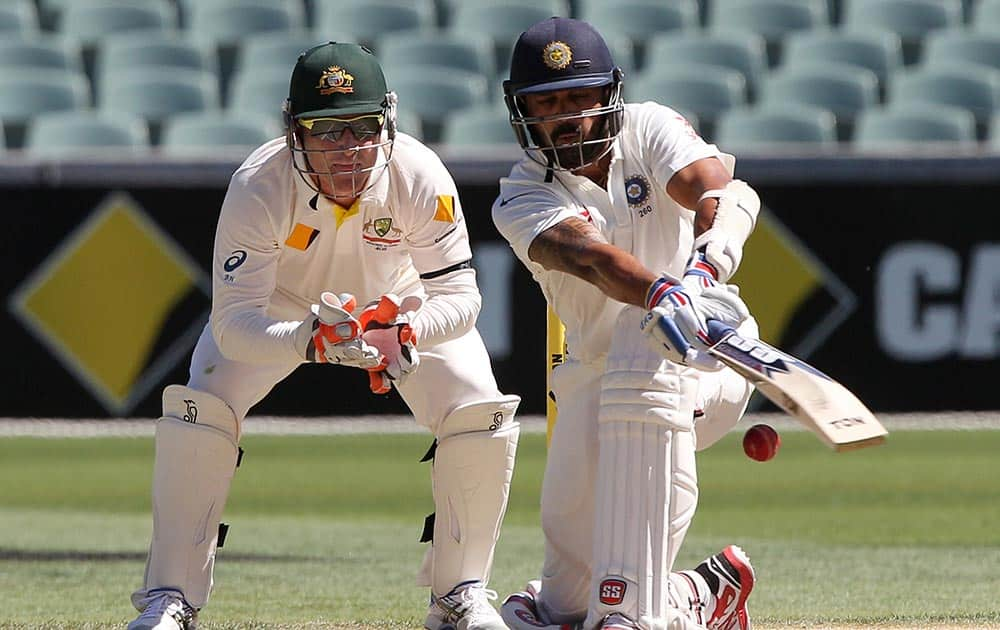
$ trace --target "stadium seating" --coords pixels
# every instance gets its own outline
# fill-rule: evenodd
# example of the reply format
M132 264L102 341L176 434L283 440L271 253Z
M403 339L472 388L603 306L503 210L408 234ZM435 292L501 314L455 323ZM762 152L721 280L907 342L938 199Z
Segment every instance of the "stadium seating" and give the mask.
M488 43L480 39L458 35L453 33L421 32L410 32L388 36L380 40L377 46L379 58L387 77L405 72L415 66L423 67L434 66L441 68L450 68L480 74L493 84L495 73L493 52Z
M459 146L511 145L517 146L517 142L509 121L509 114L506 108L490 105L462 110L448 116L444 124L443 142L448 145Z
M976 139L975 121L971 113L959 108L929 105L909 105L896 107L868 109L859 115L852 145L859 149L875 149L898 148L902 145L937 143L950 143L958 145L972 145Z
M29 0L11 0L0 4L0 35L6 36L31 34L37 32L39 28L39 16L34 3Z
M763 87L761 102L769 106L788 104L798 104L822 108L831 111L837 118L838 137L843 140L849 138L854 118L859 111L875 105L878 101L877 78L873 73L860 68L833 63L827 64L803 64L785 66L766 77Z
M420 117L424 139L432 143L439 141L445 118L456 111L486 103L487 88L485 79L478 75L455 70L446 74L435 72L415 72L391 78L391 89L398 94L400 112L411 112Z
M141 118L119 114L113 116L93 111L71 111L45 114L34 117L28 127L25 140L25 149L33 154L47 156L73 155L102 152L108 155L114 155L109 149L117 150L140 151L149 148L148 128Z
M994 114L991 118L988 130L988 146L995 152L1000 152L1000 114Z
M167 2L153 2L127 3L120 0L95 0L91 2L73 2L66 5L58 15L58 31L65 36L73 38L87 45L92 45L106 35L131 31L160 31L174 28L177 24L176 13Z
M825 109L803 106L782 106L730 110L722 114L717 123L713 141L725 151L742 151L765 150L776 148L789 149L828 149L836 145L835 116Z
M760 36L752 33L732 33L722 34L710 32L695 32L693 33L670 33L656 36L647 44L645 66L665 67L671 65L683 65L693 63L710 66L719 66L739 71L746 81L751 95L755 93L766 68L766 57L764 41Z
M854 31L883 30L895 33L902 38L904 62L912 63L919 57L921 39L933 30L957 26L962 23L962 10L960 0L845 0L843 26L845 30Z
M252 2L245 0L214 0L209 2L194 4L191 8L188 29L192 37L222 46L235 46L245 37L251 34L275 31L287 31L303 28L305 24L304 14L294 9L294 5L278 3L270 3L263 0Z
M572 7L576 7L575 16L579 17L584 8L585 3L580 0L438 0L438 5L441 10L441 19L439 23L443 26L450 26L456 9L461 6L489 5L494 6L528 6L534 8L542 8L551 16L564 16L568 17L573 15ZM615 1L613 0L598 0L602 1Z
M798 32L789 35L785 41L784 65L791 66L802 63L817 64L832 62L860 67L869 70L875 74L881 84L885 84L891 74L902 66L902 50L899 36L889 32L854 32L819 30Z
M142 117L156 126L167 117L182 112L212 110L221 106L216 78L210 72L172 67L147 67L108 75L102 84L98 100L99 110L114 114L123 113Z
M84 74L78 72L43 68L41 69L0 69L0 118L3 122L8 147L20 147L23 141L26 123L34 116L47 112L68 111L87 108L91 103L91 92L89 82Z
M282 107L289 94L290 72L288 68L276 66L261 68L245 68L233 74L225 101L225 108L230 112L269 117L280 122L282 115Z
M83 71L83 63L80 46L59 37L38 35L30 38L6 38L0 39L0 68L22 69L39 68L74 71Z
M153 66L178 68L204 71L217 75L219 70L217 57L215 49L202 43L183 38L172 32L159 33L123 34L104 38L97 51L96 62L96 72L99 84L107 74L125 72L135 68Z
M884 102L865 121L865 138L872 138L870 128L897 125L904 109L909 121L919 119L911 104L962 108L974 116L976 137L992 142L991 116L1000 112L1000 0L0 0L0 110L10 147L21 146L30 117L48 110L86 109L97 101L100 113L123 111L151 119L149 139L159 141L159 124L179 112L207 112L183 117L208 125L223 104L228 115L280 122L280 109L297 55L311 46L329 40L358 42L372 46L383 65L391 88L400 94L400 129L428 141L471 145L483 142L514 142L501 109L499 126L489 121L499 105L500 85L509 74L510 53L517 36L530 25L552 15L573 15L596 24L625 73L626 100L633 102L651 99L687 112L708 138L715 132L736 146L763 143L783 120L809 144L828 145L825 123L812 116L819 107L835 115L837 136L843 141L860 140L862 129L853 130L854 118ZM134 93L125 99L132 105L112 106L106 92L125 83L161 83L160 78L182 84L157 107L158 97ZM24 96L3 87L14 69L41 69ZM57 88L46 70L70 72L68 89ZM779 134L780 143L798 143Z
M282 10L290 13L305 22L306 14L306 3L302 0L173 0L178 6L180 22L184 28L188 28L191 23L192 16L195 11L213 5L223 4L227 5L238 4L265 4L277 7ZM80 0L57 0L61 2L74 1Z
M972 29L979 32L1000 33L1000 0L978 0L978 2L973 6L971 24Z
M919 68L895 74L891 81L888 101L889 105L921 103L926 103L959 107L970 111L976 119L980 132L984 133L990 116L1000 109L1000 80L994 72L982 68L938 67Z
M316 0L313 32L338 41L348 41L347 36L353 37L355 41L374 47L375 42L386 34L399 31L420 30L430 30L434 28L436 19L432 9L429 5L403 0Z
M823 27L829 24L829 15L824 2L804 0L717 0L710 4L708 23L709 31L750 31L764 37L767 43L768 59L771 66L776 65L780 58L781 42L784 37L793 32Z
M448 30L452 33L469 35L473 34L484 39L494 46L494 55L496 66L503 69L508 68L513 45L520 34L533 24L551 16L549 11L541 7L525 5L505 6L492 4L480 5L463 5L455 8Z
M164 123L160 145L166 153L180 155L212 153L224 148L228 148L248 154L253 149L283 134L281 127L273 117L261 117L249 115L235 115L229 112L212 111L181 114L170 117Z
M412 112L408 111L397 111L397 131L404 133L420 140L424 140L423 127L419 116Z
M640 66L643 64L645 42L654 34L695 29L698 25L697 5L694 1L666 3L660 0L617 0L610 2L594 2L587 5L582 17L593 25L605 38L615 40L622 39L630 42Z
M237 71L245 69L254 69L258 71L271 67L283 69L290 75L299 55L306 50L318 44L328 41L329 39L305 30L260 33L244 37L241 42L237 53L235 65Z
M747 104L746 83L739 71L712 66L703 66L695 64L687 64L679 67L652 67L625 83L626 99L631 102L655 101L675 109L692 112L698 119L703 131L710 135L714 121L723 111Z
M993 33L969 32L963 29L952 29L932 33L926 38L923 52L922 63L925 67L982 65L1000 71L1000 31Z

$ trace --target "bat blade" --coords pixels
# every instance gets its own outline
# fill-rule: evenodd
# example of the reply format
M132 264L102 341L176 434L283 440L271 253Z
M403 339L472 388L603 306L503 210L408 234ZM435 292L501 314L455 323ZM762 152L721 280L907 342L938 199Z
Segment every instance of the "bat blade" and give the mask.
M838 452L882 444L888 432L867 407L845 387L809 364L759 340L744 338L727 326L723 333L720 326L713 331L712 337L720 340L708 350L711 355L749 380L770 400L813 432L826 444Z

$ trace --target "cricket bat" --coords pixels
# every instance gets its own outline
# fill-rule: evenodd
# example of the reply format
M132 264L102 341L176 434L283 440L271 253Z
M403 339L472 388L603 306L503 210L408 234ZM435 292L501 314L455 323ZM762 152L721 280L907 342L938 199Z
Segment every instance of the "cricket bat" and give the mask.
M814 367L757 339L748 339L741 336L731 327L711 319L708 323L710 338L715 342L708 351L712 356L750 381L770 400L813 432L825 443L838 452L882 444L888 432L865 405L845 387Z

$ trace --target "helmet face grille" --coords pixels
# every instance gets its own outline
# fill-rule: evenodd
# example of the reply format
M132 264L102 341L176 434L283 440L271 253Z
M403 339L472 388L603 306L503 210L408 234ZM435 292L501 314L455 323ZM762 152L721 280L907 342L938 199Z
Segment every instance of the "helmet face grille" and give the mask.
M620 133L624 114L624 105L621 94L621 72L616 67L613 81L608 89L607 104L597 108L543 117L530 116L525 110L523 98L511 90L509 84L505 84L505 103L509 111L511 126L520 145L531 159L547 167L564 171L572 171L594 164L610 152L614 141ZM589 137L579 136L575 141L553 145L540 130L537 125L566 122L573 123L589 117L603 117L593 128Z
M300 126L291 113L287 101L284 115L287 147L291 151L293 167L305 183L313 190L336 201L354 199L374 186L391 163L396 132L396 94L388 92L382 112L384 122L378 141L358 146L347 146L343 148L307 149L302 138L307 131ZM385 159L379 160L379 151Z

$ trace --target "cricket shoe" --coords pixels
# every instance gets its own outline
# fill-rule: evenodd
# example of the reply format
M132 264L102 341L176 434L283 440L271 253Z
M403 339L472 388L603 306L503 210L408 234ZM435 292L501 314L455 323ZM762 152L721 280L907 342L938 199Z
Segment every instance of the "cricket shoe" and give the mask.
M432 594L428 614L423 625L428 630L508 630L502 618L490 602L497 599L497 592L484 588L480 581L459 584L445 596L437 597Z
M154 591L146 597L147 603L140 616L127 625L127 630L197 630L197 611L192 607L175 591Z
M710 630L747 630L751 627L747 607L747 600L754 586L755 573L745 552L739 546L731 545L701 563L694 570L705 580L714 599L714 607L708 607L711 612L705 625Z
M510 630L580 630L583 624L553 624L543 619L543 615L539 612L537 604L541 585L540 580L530 580L524 591L513 593L505 599L500 608L500 612L504 622Z

